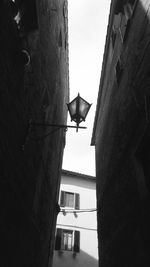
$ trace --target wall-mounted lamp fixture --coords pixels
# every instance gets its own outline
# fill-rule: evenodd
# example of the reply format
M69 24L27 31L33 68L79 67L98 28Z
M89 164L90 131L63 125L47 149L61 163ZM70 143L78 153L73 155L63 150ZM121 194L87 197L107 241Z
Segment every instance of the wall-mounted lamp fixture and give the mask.
M31 119L29 122L27 131L27 135L26 135L24 144L22 147L24 151L24 146L27 141L27 139L30 139L30 134L32 131L32 126L37 127L55 127L56 129L57 130L61 128L65 129L66 130L69 128L75 128L77 132L79 128L80 129L84 129L88 128L86 127L79 126L80 123L85 120L89 110L92 104L89 104L87 101L80 97L79 93L78 96L68 104L67 105L68 109L71 119L71 121L75 121L77 126L58 124L53 124L47 123L33 122ZM39 140L44 138L54 132L55 131L53 131L49 133L39 137L36 139L31 138L33 140Z
M67 129L68 128L76 128L76 131L78 131L78 129L85 129L88 127L83 127L78 125L83 121L85 121L85 119L92 104L89 104L87 101L80 97L79 93L78 96L68 104L67 105L68 109L71 119L71 121L75 121L76 122L76 126L69 125L55 124L44 123L32 122L31 120L30 125L33 126L31 125L38 126L43 126L54 127Z
M77 126L76 125L76 129L78 132L78 128L82 128L78 126L80 125L79 124L83 121L85 121L85 119L91 106L92 105L87 102L87 101L80 97L79 93L78 92L78 96L68 104L67 105L69 113L70 113L71 121L75 121Z

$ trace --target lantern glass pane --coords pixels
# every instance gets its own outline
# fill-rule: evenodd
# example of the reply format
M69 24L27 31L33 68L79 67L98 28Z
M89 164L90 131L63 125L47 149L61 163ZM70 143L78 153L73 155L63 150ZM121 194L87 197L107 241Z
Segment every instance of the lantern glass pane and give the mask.
M76 101L74 101L69 104L69 109L71 117L75 115L76 113Z
M80 98L79 111L80 116L81 116L84 120L86 116L90 107L90 104L85 101L83 100L85 99Z
M85 121L85 119L89 110L91 106L91 104L90 104L82 98L81 98L79 94L78 95L71 103L67 104L68 109L70 114L71 120L71 121L75 121L77 123L77 127L82 121Z

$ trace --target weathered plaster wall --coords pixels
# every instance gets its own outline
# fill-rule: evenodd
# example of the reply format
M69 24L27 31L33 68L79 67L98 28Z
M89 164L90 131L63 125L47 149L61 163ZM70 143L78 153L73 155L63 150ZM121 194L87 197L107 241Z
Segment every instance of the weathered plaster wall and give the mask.
M64 11L67 11L67 5L66 1L50 1L46 4L45 1L37 1L37 21L32 21L26 25L26 20L21 20L20 24L18 28L12 16L11 9L8 8L7 1L3 1L0 5L0 85L0 90L1 94L0 101L1 142L0 149L0 175L1 217L0 221L1 227L1 245L2 249L1 266L47 266L51 263L56 217L57 215L56 204L58 196L62 159L65 142L65 133L63 129L55 130L54 128L34 127L29 128L29 121L35 122L64 123L65 125L67 114L65 102L68 102L68 56L67 33L67 12L65 18ZM30 55L30 64L26 66L23 64L23 60L21 52L22 49L26 49ZM26 11L22 15L30 13L30 5L28 0ZM22 8L23 1L15 1L19 4L19 8Z
M148 165L149 153L149 104L149 78L150 58L149 35L150 17L149 13L150 1L137 1L133 16L130 22L130 26L126 40L122 42L121 37L119 40L119 31L117 32L116 43L113 51L112 58L110 57L111 35L111 28L109 34L107 52L105 58L105 68L101 79L100 96L99 100L100 104L98 112L95 134L96 156L97 195L98 209L98 223L99 247L100 267L115 266L149 266L150 262L148 240L150 236L149 225L149 187L148 183L149 171ZM115 68L118 58L121 59L123 70L119 84L117 81ZM110 20L111 26L113 26L113 20Z
M61 195L61 190L67 192L78 193L79 195L80 208L79 212L70 213L64 212L69 208L65 207L60 208L65 211L59 213L57 220L57 228L76 230L80 231L80 251L74 255L74 251L65 251L55 250L54 252L53 267L60 267L58 266L67 267L71 266L74 267L91 267L89 266L98 267L98 247L97 234L96 201L96 188L95 177L89 177L85 175L73 173L70 174L69 171L62 171L61 183L60 190L60 197ZM81 212L88 209L89 210L95 209L95 212ZM61 203L59 196L59 204Z

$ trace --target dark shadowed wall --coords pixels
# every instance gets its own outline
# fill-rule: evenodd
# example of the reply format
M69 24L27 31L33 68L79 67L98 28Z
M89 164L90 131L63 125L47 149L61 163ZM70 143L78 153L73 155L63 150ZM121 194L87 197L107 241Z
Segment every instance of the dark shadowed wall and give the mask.
M150 133L149 129L150 111L150 87L149 83L150 55L150 1L142 1L112 1L111 4L107 35L101 77L92 141L92 144L96 146L96 165L97 187L98 223L99 249L100 267L123 267L138 266L145 267L150 265L150 247L148 241L150 237L149 222L150 224L149 207L150 203L149 178L150 171L149 166Z
M52 127L32 126L29 122L65 124L67 117L66 103L68 102L69 94L68 61L68 39L67 2L65 1L27 1L16 0L15 3L19 10L19 19L14 20L14 16L16 8L11 1L1 1L0 8L0 119L1 126L0 135L0 192L1 202L0 206L1 214L0 218L1 254L1 261L0 265L5 267L14 266L18 267L21 266L51 266L51 261L53 253L53 243L57 212L57 203L60 180L60 176L65 138L65 133L63 129L57 129Z

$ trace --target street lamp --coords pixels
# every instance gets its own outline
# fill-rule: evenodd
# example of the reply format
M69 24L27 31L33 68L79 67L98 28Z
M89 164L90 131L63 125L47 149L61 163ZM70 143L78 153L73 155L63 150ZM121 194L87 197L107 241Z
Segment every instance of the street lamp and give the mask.
M78 96L68 104L67 105L68 109L71 119L71 121L75 121L77 126L76 127L76 131L78 131L79 125L82 121L85 121L85 119L91 106L92 105L87 102L87 101L80 97L79 93L78 92Z
M67 105L69 113L71 117L71 121L75 121L77 126L58 124L52 124L48 123L34 122L30 119L28 126L27 133L26 133L24 145L22 146L24 151L24 146L26 143L29 138L30 140L30 134L32 131L32 126L37 127L56 127L56 130L61 128L65 128L63 129L67 130L67 128L76 128L77 133L78 131L78 129L85 129L88 127L83 127L78 125L83 121L85 121L85 119L92 104L89 104L87 101L80 97L79 93L78 96L73 100L69 103ZM38 137L38 139L44 138L51 134L53 131L43 136ZM33 137L32 140L34 140Z
M85 119L90 108L92 104L89 104L87 101L80 97L79 93L78 96L68 104L67 103L68 110L70 114L71 118L71 121L75 121L76 122L76 126L68 125L58 124L42 123L36 122L32 122L32 120L29 122L30 126L29 124L30 128L33 124L33 126L54 127L67 129L68 128L76 128L76 130L77 132L79 128L82 129L86 129L86 127L79 126L79 124L83 121L85 121Z

